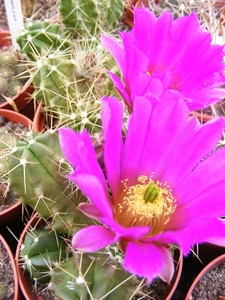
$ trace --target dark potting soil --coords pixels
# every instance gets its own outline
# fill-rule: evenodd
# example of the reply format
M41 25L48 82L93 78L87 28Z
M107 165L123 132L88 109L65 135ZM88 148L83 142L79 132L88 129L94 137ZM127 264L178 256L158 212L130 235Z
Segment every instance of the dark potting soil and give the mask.
M194 289L194 290L190 298L190 300L213 300L217 299L220 300L225 299L225 262L223 263L222 263L217 267L206 273L201 279Z

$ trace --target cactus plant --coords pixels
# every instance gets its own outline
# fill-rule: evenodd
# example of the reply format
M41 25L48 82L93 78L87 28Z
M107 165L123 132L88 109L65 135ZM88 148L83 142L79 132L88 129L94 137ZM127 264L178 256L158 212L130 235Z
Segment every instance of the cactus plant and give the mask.
M23 263L23 268L30 272L32 278L44 283L49 282L50 278L48 273L50 269L54 267L54 265L67 258L66 247L66 243L64 240L57 232L44 229L32 229L26 234L24 242L21 247L21 260Z
M91 0L71 0L67 1L63 0L59 0L59 11L62 17L62 21L66 28L73 31L75 36L81 37L84 32L88 30L90 34L90 38L98 32L102 30L110 32L118 28L119 22L121 18L124 7L124 0L105 0L101 1Z
M92 133L101 131L100 109L101 103L99 100L102 96L114 93L111 82L107 76L106 69L113 60L103 48L100 43L100 31L112 32L118 28L124 5L122 0L101 1L101 3L93 0L89 1L83 0L69 1L61 0L58 4L61 24L46 21L46 20L34 22L28 19L26 27L17 40L22 52L26 54L32 61L32 70L31 74L32 80L35 90L33 95L36 100L43 102L45 111L48 116L52 116L56 121L55 127L65 126L65 124L78 131L85 128Z
M47 284L49 290L52 291L57 299L88 299L104 299L111 300L117 298L118 300L131 299L131 296L135 295L139 290L135 276L128 274L115 259L111 260L111 256L109 256L109 252L100 252L87 254L71 250L63 237L51 228L46 220L36 218L36 223L28 230L20 247L20 265L27 271L37 284L42 283ZM116 244L113 248L118 247Z
M4 102L7 97L11 98L18 94L23 87L27 80L29 76L29 73L27 72L27 68L23 62L22 64L22 59L20 56L13 52L9 50L5 51L6 50L1 50L0 53L0 101Z
M80 202L88 201L83 194L72 185L71 186L65 176L70 167L64 159L59 146L58 134L53 131L49 130L42 134L34 133L25 141L18 141L16 151L10 156L9 163L9 167L11 171L9 174L9 180L15 191L20 197L20 202L30 206L38 212L40 216L52 220L52 227L56 229L60 232L64 232L71 234L86 224L90 224L90 220L81 213L77 208Z
M46 20L33 22L32 17L27 19L25 28L21 33L17 40L22 52L32 59L35 59L34 54L38 52L39 54L43 51L50 50L52 54L59 48L62 50L68 48L71 43L77 42L77 38L82 39L85 37L86 43L89 39L92 43L95 39L99 40L100 35L99 34L100 31L110 32L117 31L124 8L124 4L123 0L106 0L102 1L90 0L60 0L58 3L58 9L60 13L59 21L61 21L63 25L59 24L55 24Z
M95 253L87 254L74 252L72 257L51 270L51 280L49 285L50 289L56 295L57 299L79 300L81 299L85 300L98 299L111 300L116 299L120 300L131 299L131 296L135 295L138 290L134 277L134 276L127 274L121 267L111 264L107 255L103 253Z
M100 109L101 104L100 98L106 94L110 94L110 88L112 91L112 84L107 77L103 64L107 58L106 54L101 53L101 49L93 47L90 50L84 51L77 49L71 57L67 57L62 53L52 54L40 57L36 63L35 71L32 75L32 80L35 88L34 95L35 99L43 102L46 113L53 115L57 121L57 127L66 125L76 130L80 130L85 128L92 133L101 131Z

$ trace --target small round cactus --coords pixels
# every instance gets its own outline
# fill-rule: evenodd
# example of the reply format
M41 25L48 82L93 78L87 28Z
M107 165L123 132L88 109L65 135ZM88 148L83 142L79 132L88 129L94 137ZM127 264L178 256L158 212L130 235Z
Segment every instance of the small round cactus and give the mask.
M1 52L0 50L0 102L4 102L6 97L13 97L20 92L28 78L28 73L26 73L26 70L22 64L19 57L18 57L17 53L14 53L7 50L7 51L2 50Z

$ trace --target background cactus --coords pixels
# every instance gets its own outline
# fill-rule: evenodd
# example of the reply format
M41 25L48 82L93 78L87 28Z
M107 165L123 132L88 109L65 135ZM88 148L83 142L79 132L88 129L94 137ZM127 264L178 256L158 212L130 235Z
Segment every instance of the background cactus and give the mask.
M56 121L55 128L66 125L76 130L80 130L86 128L90 133L101 132L101 124L100 115L101 103L100 98L107 94L112 94L113 87L111 82L106 74L104 64L108 57L100 48L94 46L83 52L80 48L76 49L69 55L60 51L56 53L40 57L34 64L34 71L32 75L32 79L35 90L33 95L35 99L44 103L44 109L47 114L53 116Z
M107 32L111 32L117 29L119 25L122 15L124 8L124 0L104 0L100 1L94 0L71 0L67 1L63 0L59 0L59 11L61 15L62 21L66 28L72 31L75 37L82 37L84 32L89 31L89 37L90 39L98 33L103 31Z
M60 16L56 23L44 21L31 22L28 18L26 27L17 40L22 52L26 54L33 62L31 75L35 90L33 95L35 99L44 103L44 109L47 115L54 118L53 126L57 128L66 125L78 131L85 128L92 133L101 132L100 107L101 105L100 98L105 95L109 96L115 93L112 83L109 79L106 72L110 64L111 70L115 64L109 54L103 48L100 42L100 33L107 32L117 31L121 20L124 6L123 0L103 1L71 0L73 1L60 0L58 4Z
M46 20L40 21L32 21L32 17L27 19L25 28L21 33L17 40L22 52L26 54L31 60L35 59L34 55L43 51L50 50L52 54L59 48L62 50L68 48L70 43L77 41L77 38L81 39L85 39L86 42L90 41L99 40L100 36L99 32L117 32L120 24L124 8L124 0L105 0L101 1L91 0L59 0L58 4L58 8L60 15L58 19L58 23L53 23L55 20L47 21Z
M16 124L12 122L8 122L4 116L0 116L0 206L10 194L13 198L17 198L17 194L13 196L13 190L8 181L9 167L9 157L16 151L16 147L17 141L25 139L29 131L29 129L25 127L21 124Z
M25 141L18 141L17 148L13 155L10 156L9 163L9 167L11 171L9 174L9 181L14 190L20 197L20 202L30 206L38 212L40 217L47 218L52 223L52 227L56 229L60 232L64 232L71 234L92 221L77 209L78 204L87 200L79 190L73 185L69 183L65 176L71 170L69 165L65 161L61 152L57 133L50 130L42 134L34 133Z

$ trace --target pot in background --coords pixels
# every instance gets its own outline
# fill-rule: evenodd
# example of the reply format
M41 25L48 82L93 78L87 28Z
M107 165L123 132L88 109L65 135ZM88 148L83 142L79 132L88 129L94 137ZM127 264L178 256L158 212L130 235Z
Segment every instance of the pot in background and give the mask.
M14 296L13 300L20 300L21 298L20 292L19 289L18 279L17 270L14 259L13 255L7 243L3 237L4 236L0 235L0 243L2 244L8 255L13 272L14 284ZM1 284L2 286L2 283Z

